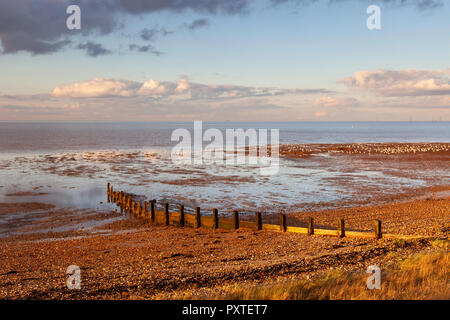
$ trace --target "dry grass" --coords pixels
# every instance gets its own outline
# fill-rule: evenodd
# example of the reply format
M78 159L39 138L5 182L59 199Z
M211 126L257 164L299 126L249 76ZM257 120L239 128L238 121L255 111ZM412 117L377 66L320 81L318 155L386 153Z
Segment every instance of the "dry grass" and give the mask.
M286 300L297 299L310 299L314 300L325 299L431 299L450 299L450 286L449 282L450 264L450 254L446 248L448 244L448 239L445 245L440 242L435 245L439 248L413 255L406 259L397 263L394 267L382 271L381 290L367 290L366 282L369 274L363 273L353 273L341 271L332 271L314 280L302 280L273 285L255 285L250 287L236 286L226 288L223 294L206 298L223 299L236 299L241 300L264 299Z

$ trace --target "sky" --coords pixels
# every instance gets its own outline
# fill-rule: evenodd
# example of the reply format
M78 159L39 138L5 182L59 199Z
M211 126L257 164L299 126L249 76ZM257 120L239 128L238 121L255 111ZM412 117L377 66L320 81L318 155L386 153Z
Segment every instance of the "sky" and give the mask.
M227 121L450 121L450 2L441 0L139 0L24 0L18 1L0 0L0 121ZM367 26L367 9L371 4L380 7L380 29L370 30ZM69 30L66 23L70 15L66 11L69 5L79 5L81 28Z

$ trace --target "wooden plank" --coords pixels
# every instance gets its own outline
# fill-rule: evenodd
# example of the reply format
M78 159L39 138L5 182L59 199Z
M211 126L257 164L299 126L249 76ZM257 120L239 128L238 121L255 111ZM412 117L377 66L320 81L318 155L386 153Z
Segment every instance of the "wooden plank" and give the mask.
M185 213L185 225L186 227L190 227L195 228L196 226L196 216L193 214L189 214Z
M265 224L262 225L262 230L271 231L280 231L280 229L279 225Z
M234 219L230 219L220 218L219 221L219 228L224 229L233 230L237 229L235 228L236 226L235 221Z
M286 228L286 232L299 233L304 234L308 234L308 229L306 228L301 227L297 227L287 226Z
M239 224L240 224L239 227L241 228L253 230L258 230L257 227L257 226L255 222L245 221L241 220Z

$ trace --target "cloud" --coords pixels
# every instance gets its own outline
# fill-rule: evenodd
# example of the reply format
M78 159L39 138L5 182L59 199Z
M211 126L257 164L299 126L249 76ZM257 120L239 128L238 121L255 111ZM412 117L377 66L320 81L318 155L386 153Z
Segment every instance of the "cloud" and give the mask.
M91 42L87 42L85 43L79 44L77 48L80 49L85 50L89 56L94 57L106 55L108 55L112 53L112 51L105 48L100 44L98 43Z
M382 96L417 96L440 95L450 95L450 69L434 71L424 70L409 69L397 71L393 70L378 69L371 71L361 71L355 72L353 76L342 79L338 82L343 84L350 88L357 88L373 92L377 95Z
M34 54L44 54L56 52L67 46L70 42L69 38L73 36L103 35L111 33L121 27L120 19L125 15L138 16L157 12L168 11L177 13L189 10L202 14L242 14L248 11L249 1L245 0L176 0L154 1L132 0L104 0L100 1L80 0L75 3L81 7L82 23L82 30L70 31L66 28L66 20L68 16L65 9L74 2L69 0L22 0L18 1L0 0L0 39L4 54L11 54L24 51ZM165 32L160 30L160 34Z
M168 31L164 28L160 28L156 26L151 29L146 28L141 31L140 35L141 39L145 40L146 41L155 41L159 35L166 36L174 32L172 31Z
M200 18L202 19L197 19L188 24L185 24L186 28L190 30L195 30L200 28L205 27L210 25L210 21L209 20L205 18Z
M41 40L35 39L32 35L28 34L18 31L12 33L0 35L1 40L3 49L2 54L7 54L14 53L20 51L27 51L34 55L46 54L50 54L58 51L64 48L72 42L70 40L48 41Z
M136 0L104 0L100 1L84 0L79 0L75 3L80 6L82 18L82 30L67 30L66 25L66 8L75 2L71 0L22 0L18 1L0 0L0 40L3 54L12 54L24 51L34 55L49 54L63 50L71 43L70 37L85 37L107 35L123 27L123 18L130 17L141 17L148 14L163 12L170 12L177 13L189 11L204 15L215 15L219 14L234 15L241 15L250 12L253 1L249 0L163 0L154 1ZM383 3L401 7L406 6L414 6L421 10L437 8L444 5L442 0L381 0ZM146 41L153 41L160 35L166 35L171 32L161 28L146 29L140 36ZM274 6L294 4L312 4L321 0L267 0ZM204 18L193 21L189 26L193 30L207 25L208 20ZM329 3L341 2L350 0L322 0ZM372 0L360 0L371 4Z
M168 82L162 82L155 80L151 79L146 82L142 84L141 88L136 92L138 95L151 96L155 96L168 95L173 93L176 87L174 83Z
M53 89L52 95L54 97L90 98L113 97L135 97L139 96L144 97L163 98L183 96L185 100L206 99L231 99L249 97L260 97L275 96L293 94L305 94L330 93L332 92L324 89L287 89L264 87L253 87L234 85L210 85L191 82L184 78L179 79L177 82L161 81L150 79L143 83L132 81L112 79L96 78L91 80L76 83L68 85L60 85Z
M315 99L314 104L314 106L321 107L346 107L355 106L359 105L359 101L356 99L350 97L346 97L342 98L329 96L323 96L323 97Z
M165 53L157 50L156 50L154 46L150 45L145 45L131 44L130 43L129 48L131 51L135 51L143 53L150 53L154 55L159 56L164 54Z
M139 87L139 83L128 81L99 78L95 78L84 82L79 82L68 85L61 85L54 88L52 92L53 97L87 98L102 97L127 97L134 96Z

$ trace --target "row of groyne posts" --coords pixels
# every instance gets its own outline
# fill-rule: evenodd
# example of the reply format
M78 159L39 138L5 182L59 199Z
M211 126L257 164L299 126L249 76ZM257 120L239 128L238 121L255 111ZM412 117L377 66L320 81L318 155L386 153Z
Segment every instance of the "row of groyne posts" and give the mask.
M381 220L374 220L374 233L355 231L346 231L344 218L337 219L337 229L333 230L325 229L314 229L314 219L308 216L307 223L307 228L290 226L287 226L286 218L286 214L279 213L279 225L269 224L262 224L262 212L255 212L255 222L239 220L239 212L234 210L231 219L219 218L217 209L212 209L212 216L202 216L200 207L195 207L195 214L191 214L185 213L185 209L183 205L178 205L178 212L169 212L169 203L163 203L163 210L156 210L156 200L135 202L132 195L121 191L115 191L110 183L107 183L107 199L108 203L112 203L119 207L121 214L128 214L141 218L150 223L166 225L175 225L181 227L187 226L197 228L201 227L232 229L246 228L256 230L262 230L288 232L302 233L310 235L328 235L342 237L360 237L382 239Z

